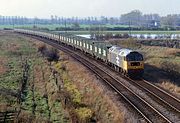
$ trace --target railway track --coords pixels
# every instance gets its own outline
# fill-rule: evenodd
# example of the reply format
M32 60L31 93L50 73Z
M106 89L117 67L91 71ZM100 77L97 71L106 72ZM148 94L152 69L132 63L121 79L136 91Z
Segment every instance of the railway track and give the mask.
M154 107L156 107L160 109L157 109L169 117L170 120L171 118L173 122L180 122L180 99L177 97L167 92L161 88L143 79L141 80L133 80L126 76L121 75L112 68L103 62L100 62L100 64L104 64L102 65L106 67L103 69L109 69L110 72L108 73L116 73L113 75L117 77L115 78L121 81L128 80L123 83L129 86L126 84L127 82L134 86L143 92L148 96L154 101L158 104ZM163 111L160 110L164 108L165 110ZM133 87L132 90L135 90ZM123 78L124 80L121 79ZM161 108L162 106L163 108ZM159 107L158 106L159 104Z
M158 99L159 104L160 104L165 107L169 109L168 110L173 112L176 113L179 118L180 118L180 99L179 99L176 97L168 93L162 89L151 83L145 80L141 80L137 81L131 80L131 83L137 85L135 86L139 86L137 87L142 90L148 94L157 101Z
M140 90L152 99L157 105L154 107L158 108L159 111L166 115L174 122L180 122L180 99L177 97L167 92L161 88L147 81L142 79L143 80L133 80L126 76L121 75L112 68L103 62L100 62L100 64L103 64L105 70L108 69L109 71L109 73L116 73L112 75L116 76L116 80L117 79L124 82L124 84L126 84L128 86L127 82L134 86L138 89ZM135 90L135 88L132 88L132 90ZM161 110L164 108L164 109L162 112ZM124 80L122 80L123 77ZM142 96L141 94L140 96Z
M87 58L83 57L76 52L73 51L66 47L60 46L62 45L57 45L57 43L55 41L53 42L46 39L43 39L39 37L32 36L32 37L40 40L53 46L54 47L59 49L67 53L73 57L93 71L96 74L109 85L134 108L147 122L159 122L163 123L168 122L174 122L170 120L165 116L165 115L152 106L144 99L134 92L128 87L118 79L112 76L112 75L105 71L99 65L94 63L95 62L90 62ZM179 105L175 106L178 107L178 106Z
M139 94L139 96L140 96L146 100L150 103L151 102L157 110L163 114L174 122L180 122L180 100L178 97L174 96L171 94L162 89L155 85L147 81L142 79L143 80L133 80L126 76L121 75L112 68L103 62L99 61L101 65L102 63L104 67L104 71L105 70L109 69L108 70L110 74L115 73L112 75L117 77L115 78L122 82L127 86L132 85L137 88L131 88L131 90L141 90L135 93L141 93L141 92L145 93L146 96L143 95L145 94ZM147 96L151 99L146 99L147 97ZM127 81L124 81L125 80ZM127 84L128 83L130 84Z

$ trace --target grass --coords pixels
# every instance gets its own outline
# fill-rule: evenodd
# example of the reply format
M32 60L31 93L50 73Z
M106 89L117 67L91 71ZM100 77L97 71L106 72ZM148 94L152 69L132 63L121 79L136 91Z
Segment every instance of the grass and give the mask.
M176 56L176 54L180 52L180 49L170 48L165 47L151 46L142 46L140 49L140 51L144 52L146 55L144 56L148 58L146 58L146 63L152 64L152 63L157 66L161 66L160 65L162 61L167 61L171 63L178 64L180 65L179 62L180 64L179 60L180 62L180 56Z
M55 96L51 94L52 91L47 91L48 87L44 86L49 84L47 83L53 83L55 81L52 77L52 72L51 72L49 67L50 67L44 58L37 52L38 48L38 42L36 46L36 44L37 40L20 36L19 35L8 32L4 32L0 31L0 51L1 49L0 55L1 63L0 68L3 69L1 74L0 75L0 89L3 88L17 92L17 91L19 87L19 83L21 82L23 70L22 64L24 63L25 59L28 59L28 63L30 66L30 73L27 85L26 91L27 95L23 95L23 96L25 100L23 101L21 106L23 110L21 111L20 115L19 120L25 122L31 120L33 121L31 122L46 122L50 121L59 122L65 122L63 123L69 122L68 120L68 116L62 108L61 103L62 102L56 101L58 97L53 97ZM12 95L0 95L0 107L4 105L9 105L6 107L19 107L19 105L16 101L16 98L11 96ZM53 84L52 84L51 89L56 90L55 88L58 88ZM45 80L43 80L42 71L44 72ZM33 115L33 111L35 108L35 118ZM52 111L48 111L50 106ZM33 109L34 104L37 105ZM48 115L51 114L51 117ZM34 101L33 99L34 96ZM33 119L31 118L34 117Z
M0 30L0 37L1 35L0 42L0 48L1 52L0 53L0 57L2 60L0 67L2 69L6 68L6 70L2 73L0 75L0 89L4 89L11 92L11 94L3 95L0 96L0 105L3 104L9 105L6 107L19 107L18 103L17 102L17 98L11 95L13 95L12 93L16 94L17 93L18 93L19 86L22 80L23 69L22 65L24 62L24 60L25 58L30 56L30 54L34 54L36 50L35 48L31 48L32 45L28 43L27 43L25 39L17 35L7 32L1 32Z
M1 48L0 46L1 52L0 57L6 58L7 59L5 63L4 62L4 66L8 69L5 73L0 75L0 83L1 87L6 88L17 90L19 81L20 81L22 75L21 60L25 55L33 53L26 47L28 47L21 38L17 37L14 36L16 35L12 35L12 37L8 38L10 37L4 36L2 35L0 40L1 44ZM17 40L14 40L15 39Z
M168 35L173 34L180 34L180 31L135 31L131 30L131 34L170 34ZM0 25L0 29L7 28L25 28L33 29L34 24L29 24L25 25L14 25L15 26L11 25ZM65 25L54 24L50 24L42 25L44 24L40 24L36 25L37 27L42 28L48 28L50 30L54 30L58 27L65 27ZM128 31L108 31L104 30L103 33L107 33L120 34L128 33L128 34L130 33L128 29ZM111 28L118 27L128 27L128 25L115 25L105 24L107 25L103 25L99 27L107 27ZM67 31L67 32L75 34L90 34L90 31ZM88 28L92 26L90 25L89 25L81 24L80 27L83 28ZM72 24L67 24L66 27L72 27ZM99 25L95 26L98 27L98 26ZM65 31L60 31L63 32Z
M47 28L51 30L54 30L58 27L65 27L65 25L63 24L37 24L39 25L36 24L37 27L43 28ZM7 28L33 28L34 24L26 24L24 25L13 25L15 26L11 25L0 25L0 29ZM101 25L101 27L107 27L111 28L118 27L130 27L127 25L115 25L107 24L105 25ZM92 25L80 24L80 28L87 28L95 26L95 27L99 27L99 25ZM73 24L66 24L66 27L72 27Z
M111 99L106 94L109 92L104 92L107 90L101 89L105 87L100 84L97 84L101 82L100 81L86 69L80 64L71 59L72 58L66 59L69 57L61 53L61 58L62 60L60 65L60 63L56 64L57 69L60 66L62 66L62 64L65 64L67 73L67 77L71 80L71 84L74 84L79 91L82 96L81 103L86 104L84 105L88 106L88 109L84 109L83 107L79 108L76 108L77 115L83 113L85 117L90 115L88 114L90 113L91 114L92 113L88 110L90 107L91 111L93 111L96 118L97 120L98 118L97 122L101 122L105 123L116 122L121 123L125 122L126 117L124 113L125 112L126 112L122 105L117 107ZM127 118L129 122L135 121L135 120L132 115L131 117L129 114L130 114L129 112L128 116L132 118ZM85 119L82 114L81 117L77 116L81 119Z
M176 84L166 81L163 82L158 84L160 86L166 89L167 91L177 94L178 97L180 97L180 86L179 88Z
M177 54L180 52L180 49L168 48L164 47L152 46L144 46L140 48L140 52L141 51L145 53L146 60L145 63L155 67L156 68L161 69L159 70L155 69L154 70L153 72L148 72L148 67L146 71L146 67L145 69L146 75L149 74L150 76L154 76L158 81L159 83L157 84L161 86L164 88L169 91L173 92L174 94L179 95L180 93L179 80L180 76L180 56L176 55ZM164 70L166 70L166 68L169 72L169 70L177 72L179 74L175 75L175 72L172 76L171 74L173 73L167 73L167 75L161 75L161 74L160 70ZM162 65L165 63L167 63L167 66ZM168 66L172 66L170 67L172 68L168 67Z
M131 34L169 34L167 35L174 34L180 34L180 31L131 31ZM118 34L122 34L126 33L130 34L130 32L128 31L103 31L99 33L109 33ZM68 33L77 34L90 34L90 31L67 31ZM58 31L61 32L66 32L64 31Z

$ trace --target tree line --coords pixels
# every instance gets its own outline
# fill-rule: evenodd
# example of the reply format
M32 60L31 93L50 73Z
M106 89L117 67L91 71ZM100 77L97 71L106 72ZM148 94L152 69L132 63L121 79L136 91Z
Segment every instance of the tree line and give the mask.
M64 26L71 24L78 25L76 24L82 25L80 24L89 25L104 25L106 26L107 31L108 30L127 30L131 29L136 30L180 30L180 14L173 14L165 16L161 16L155 13L156 14L144 14L140 11L139 10L135 10L130 12L129 13L123 14L119 17L108 17L104 16L98 17L83 17L85 18L77 17L66 18L64 17L59 17L55 15L51 15L50 19L43 19L35 17L33 18L29 18L22 16L0 16L0 25L22 25L31 24L35 25L42 24L53 24L66 25ZM107 26L105 25L114 25L113 27L109 26Z

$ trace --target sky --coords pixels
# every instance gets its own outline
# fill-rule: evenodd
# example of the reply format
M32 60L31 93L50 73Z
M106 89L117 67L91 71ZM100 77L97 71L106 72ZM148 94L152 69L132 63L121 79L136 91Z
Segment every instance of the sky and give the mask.
M167 15L168 14L180 14L180 0L0 0L0 15L5 16L22 16L31 17L46 18L50 18L51 15L56 15L60 17L64 16L65 17L77 17L75 16L82 17L95 16L99 17L101 16L116 17L120 17L121 14L127 13L133 10L139 10L144 13L147 14L153 13L157 13L163 16Z

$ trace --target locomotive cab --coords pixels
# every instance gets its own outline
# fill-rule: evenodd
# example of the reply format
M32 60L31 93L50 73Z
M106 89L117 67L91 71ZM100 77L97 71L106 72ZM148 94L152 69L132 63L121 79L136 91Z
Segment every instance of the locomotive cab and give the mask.
M139 53L135 51L132 51L134 52L130 52L125 58L126 63L127 61L127 71L129 76L134 77L142 77L142 76L144 72L144 65L143 56Z

